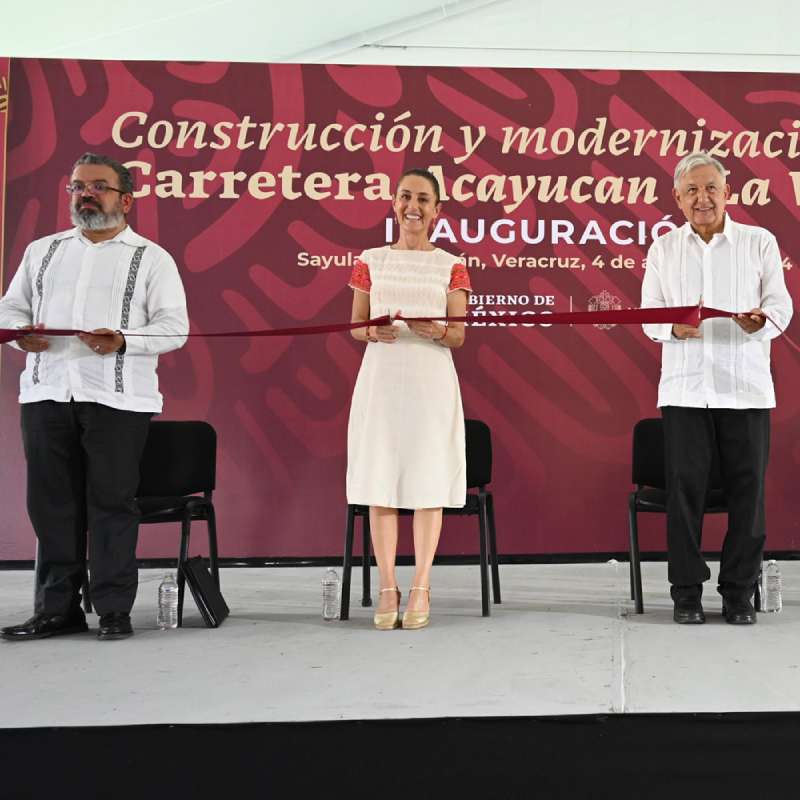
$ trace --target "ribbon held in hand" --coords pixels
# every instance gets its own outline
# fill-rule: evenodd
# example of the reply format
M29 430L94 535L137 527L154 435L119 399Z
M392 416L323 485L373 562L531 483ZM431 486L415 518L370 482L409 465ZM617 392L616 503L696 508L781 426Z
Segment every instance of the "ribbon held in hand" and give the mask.
M280 336L311 335L344 331L375 325L387 325L392 323L388 314L384 316L362 322L338 323L323 325L254 330L242 330L222 332L175 334L152 334L131 332L125 333L125 337L166 338L173 336L181 336L211 338L271 337ZM29 329L0 329L0 344L18 340L29 334L40 336L74 336L85 332L78 329L57 329L39 328L35 330Z
M702 320L714 316L735 316L729 312L719 311L699 306L687 306L638 309L626 309L603 311L559 312L505 312L500 319L503 323L512 322L531 324L535 322L557 325L633 324L656 324L663 323L699 325ZM485 320L485 316L478 317L469 314L462 316L420 317L407 317L400 315L397 319L415 321L432 321L467 322L478 319Z
M503 323L514 322L528 325L537 322L549 325L644 324L683 324L697 326L705 319L736 317L737 313L696 305L692 306L569 312L508 312L501 317ZM416 321L468 322L478 318L469 314L462 316L423 317L383 316L365 321L268 329L202 333L174 334L153 334L130 332L125 337L155 337L182 336L212 338L270 337L324 334L347 331L370 326L390 325L394 319ZM0 329L0 343L14 342L35 331L30 329ZM57 329L37 328L34 333L38 336L72 336L84 332L76 329Z

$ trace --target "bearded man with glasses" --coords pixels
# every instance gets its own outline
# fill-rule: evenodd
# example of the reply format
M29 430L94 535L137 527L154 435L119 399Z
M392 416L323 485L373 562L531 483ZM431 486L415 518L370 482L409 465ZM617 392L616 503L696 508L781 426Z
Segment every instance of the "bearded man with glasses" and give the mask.
M20 384L22 434L27 466L27 509L38 540L34 615L26 622L1 629L4 640L25 640L86 631L87 623L79 601L85 579L88 531L90 594L99 619L98 639L122 639L134 633L129 619L139 581L135 554L139 519L135 496L139 480L139 464L152 415L163 409L156 372L158 355L183 346L189 324L184 291L175 261L162 247L134 232L126 221L133 204L133 179L127 167L108 157L87 152L77 160L67 187L73 228L30 243L6 294L0 300L0 328L20 328L31 332L10 345L28 353ZM74 338L41 335L44 328L85 330Z

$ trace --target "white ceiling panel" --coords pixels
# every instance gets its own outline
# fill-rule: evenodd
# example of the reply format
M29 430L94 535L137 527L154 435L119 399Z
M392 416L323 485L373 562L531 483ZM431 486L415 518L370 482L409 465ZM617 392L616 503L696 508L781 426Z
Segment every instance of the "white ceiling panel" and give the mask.
M405 0L401 3L383 3L367 0L339 0L333 3L314 0L167 0L119 0L114 3L85 0L77 4L53 0L31 0L27 2L0 0L0 54L18 56L107 58L161 60L211 60L276 61L296 53L349 37L361 31L383 27L442 7L442 3L429 0Z
M729 0L723 5L702 8L693 0L673 0L669 3L643 3L639 0L459 0L448 3L414 0L392 3L369 0L291 0L118 0L114 3L84 0L78 5L57 0L0 0L0 55L169 60L326 61L349 63L449 64L604 68L659 68L800 71L800 4L787 0Z
M639 0L606 0L590 3L583 0L507 0L472 13L466 13L441 24L385 40L384 44L411 46L503 49L689 53L800 54L800 42L797 37L800 5L786 0L759 0L756 6L751 0L729 0L709 13L698 11L697 0L670 0L669 4L643 3Z

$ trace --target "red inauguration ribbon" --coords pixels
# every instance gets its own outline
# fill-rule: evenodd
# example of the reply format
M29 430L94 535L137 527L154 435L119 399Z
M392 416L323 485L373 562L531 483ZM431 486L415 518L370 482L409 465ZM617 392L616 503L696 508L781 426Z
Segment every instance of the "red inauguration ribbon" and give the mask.
M704 319L714 316L736 316L730 312L719 311L698 306L634 309L625 309L604 311L568 312L507 312L497 319L505 323L509 321L531 324L535 322L560 325L569 324L573 325L598 324L656 324L661 323L684 324L696 326ZM484 320L488 317L467 314L463 316L421 317L407 317L400 315L397 319L409 321L432 321L467 322L479 319Z
M626 324L683 324L697 326L705 319L736 317L737 313L701 306L655 308L576 312L510 312L499 318L503 323L514 322L530 325L537 322L549 325ZM295 336L323 334L353 330L358 328L391 324L392 317L386 315L369 320L356 322L245 331L175 334L153 334L129 332L124 336L149 337L180 336L215 338ZM85 332L75 329L43 329L34 330L0 329L0 344L18 340L31 333L41 336L72 336ZM419 317L406 317L399 315L394 319L409 321L429 321L468 322L479 318L468 314L463 316Z
M143 337L148 338L178 336L213 338L258 337L310 335L346 331L374 325L386 325L391 324L391 318L387 315L377 318L361 322L337 323L321 325L268 329L247 331L243 330L220 332L176 334L154 334L127 332L124 337ZM7 329L0 328L0 343L6 343L20 339L27 335L32 333L38 336L72 336L87 332L77 329L52 329L46 328L33 330Z

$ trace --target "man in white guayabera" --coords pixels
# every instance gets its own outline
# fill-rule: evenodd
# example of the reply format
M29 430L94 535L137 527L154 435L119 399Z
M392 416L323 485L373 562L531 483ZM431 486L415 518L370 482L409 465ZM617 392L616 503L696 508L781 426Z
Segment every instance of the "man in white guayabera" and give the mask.
M27 501L29 515L38 540L34 615L26 622L1 629L5 640L24 640L87 631L79 596L86 577L87 530L89 547L90 595L100 619L98 638L117 639L132 635L130 616L138 581L135 553L139 521L135 495L139 480L139 464L152 415L163 408L156 372L158 355L183 346L188 328L185 294L174 259L161 247L134 232L125 219L133 204L133 180L127 168L109 157L86 153L76 161L67 187L74 228L31 242L5 296L0 299L0 327L30 329L30 333L10 345L28 353L20 384L22 434L27 466ZM43 328L89 331L74 337L48 337L37 332Z
M662 344L662 368L657 400L663 417L666 456L668 571L676 623L697 624L706 621L701 601L702 584L711 576L700 550L703 513L711 466L717 453L729 511L728 529L722 550L718 583L724 617L730 624L752 624L757 622L752 600L765 542L764 482L770 443L770 410L776 403L770 368L770 340L787 327L792 315L792 303L784 282L781 256L775 237L763 228L734 222L725 210L730 193L723 164L701 151L684 156L675 169L673 196L687 223L654 241L650 248L642 291L642 307L684 306L698 304L739 313L735 317L707 320L698 327L684 324L644 324L646 335Z

